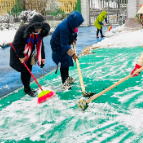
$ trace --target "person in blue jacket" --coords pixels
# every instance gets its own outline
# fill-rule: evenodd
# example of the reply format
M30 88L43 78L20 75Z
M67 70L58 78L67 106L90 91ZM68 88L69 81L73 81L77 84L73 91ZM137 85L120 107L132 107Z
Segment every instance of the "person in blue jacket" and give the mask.
M60 62L60 70L62 82L62 88L65 89L71 89L70 83L74 83L74 81L76 80L69 76L69 67L72 66L73 66L73 62L72 58L73 58L75 62L77 58L78 59L77 55L74 52L71 47L71 45L73 42L76 43L77 37L77 33L73 32L77 30L74 29L76 29L82 24L84 20L82 16L79 12L75 11L74 11L63 21L58 25L53 33L50 41L52 52L52 58L54 62L58 65Z

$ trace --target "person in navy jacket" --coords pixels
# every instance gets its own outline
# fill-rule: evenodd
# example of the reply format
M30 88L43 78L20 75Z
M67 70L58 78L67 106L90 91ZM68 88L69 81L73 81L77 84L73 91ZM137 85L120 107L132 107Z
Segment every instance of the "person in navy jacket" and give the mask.
M76 29L82 24L84 20L82 16L79 12L75 11L74 11L63 21L59 24L53 33L50 41L52 52L52 58L54 62L58 65L60 62L60 70L62 82L62 88L65 89L71 89L70 83L72 83L76 80L69 76L69 67L72 66L73 66L73 62L72 58L73 58L75 62L78 57L77 56L71 48L71 44L74 42L75 44L77 39L77 33L74 31L78 31L74 29Z

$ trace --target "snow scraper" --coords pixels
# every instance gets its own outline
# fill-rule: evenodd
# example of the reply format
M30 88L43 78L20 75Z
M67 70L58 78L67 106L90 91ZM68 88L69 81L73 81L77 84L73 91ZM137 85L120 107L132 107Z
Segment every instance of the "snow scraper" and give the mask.
M78 103L78 107L82 108L83 111L87 109L88 108L88 104L95 99L100 96L112 89L123 82L127 80L131 77L133 76L131 74L129 75L124 78L120 80L116 83L107 88L101 92L93 96L87 100L86 100L83 98L80 99ZM134 74L137 73L141 72L143 69L143 67L141 67L141 68L135 71Z

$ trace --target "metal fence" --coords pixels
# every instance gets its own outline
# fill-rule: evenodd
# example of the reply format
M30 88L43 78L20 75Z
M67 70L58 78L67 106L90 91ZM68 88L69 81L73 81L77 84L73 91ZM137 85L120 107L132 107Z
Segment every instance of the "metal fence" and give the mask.
M90 2L90 17L89 15L90 19L90 24L93 25L97 17L101 12L105 10L106 12L107 10L107 15L108 23L115 24L121 24L125 23L125 22L127 15L127 5L128 1L126 0L89 0Z
M62 13L70 13L75 10L81 12L81 8L80 1L82 0L0 0L0 15L4 15L8 13L9 13L16 17L17 16L18 16L21 11L26 10L36 10L36 11L41 13L41 14L45 15L47 14L56 16L54 15L58 14L61 10ZM59 3L59 4L56 9L55 6L53 9L53 6L51 5L55 3ZM47 11L46 13L46 9L50 6L49 13ZM45 12L42 13L42 11L45 11ZM47 5L46 3L47 1ZM55 8L55 12L54 10ZM43 4L45 5L42 5ZM57 10L58 9L60 10Z
M7 13L11 12L11 10L14 6L16 4L16 0L0 0L0 15L3 15Z
M59 1L61 5L60 8L63 12L67 13L71 13L75 8L77 3L77 0L56 0Z

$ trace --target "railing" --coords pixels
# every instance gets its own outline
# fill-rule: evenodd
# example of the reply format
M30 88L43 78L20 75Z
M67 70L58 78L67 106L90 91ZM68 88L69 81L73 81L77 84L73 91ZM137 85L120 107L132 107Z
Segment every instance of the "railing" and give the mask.
M77 2L77 0L56 0L60 3L59 6L60 8L63 12L68 13L72 12L76 6Z
M14 6L16 4L16 0L0 0L0 15L3 15L11 11L11 10Z

